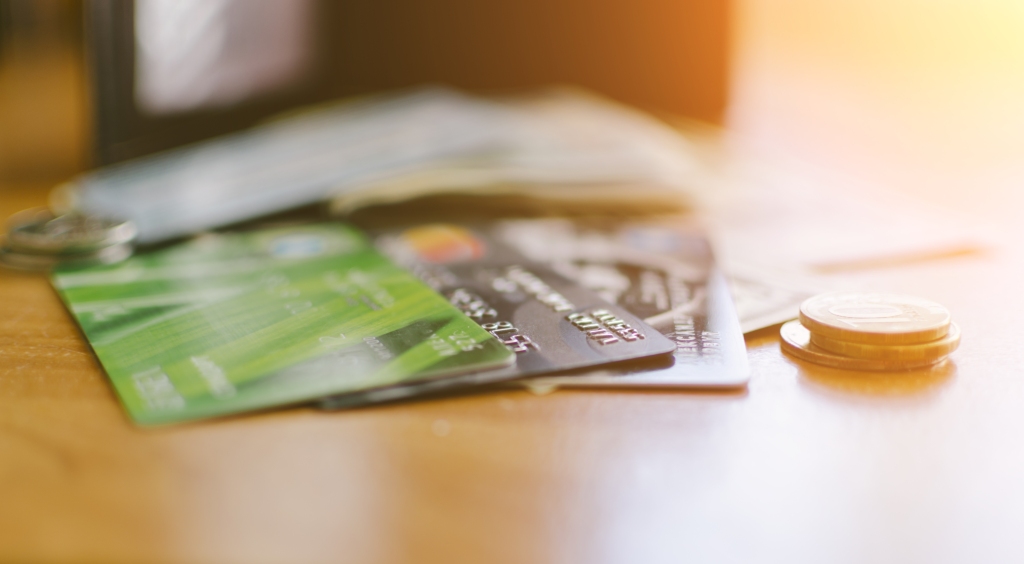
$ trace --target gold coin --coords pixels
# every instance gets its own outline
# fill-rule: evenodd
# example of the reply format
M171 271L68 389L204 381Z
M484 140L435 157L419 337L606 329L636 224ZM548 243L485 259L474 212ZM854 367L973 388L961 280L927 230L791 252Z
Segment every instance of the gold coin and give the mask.
M836 340L813 332L810 333L810 340L813 345L830 352L849 357L880 360L909 361L932 361L947 356L957 348L960 342L961 333L959 327L955 323L951 323L947 335L940 339L924 343L904 345L874 345Z
M898 371L909 370L927 367L936 364L945 358L911 361L881 360L847 357L824 350L812 344L810 331L798 321L792 321L783 325L780 331L780 345L783 351L799 359L826 366L844 369L874 371Z
M802 324L815 334L841 341L879 345L898 345L923 343L943 338L947 334L950 322L950 312L940 304L919 297L891 294L838 292L818 295L810 298L801 304L799 318Z

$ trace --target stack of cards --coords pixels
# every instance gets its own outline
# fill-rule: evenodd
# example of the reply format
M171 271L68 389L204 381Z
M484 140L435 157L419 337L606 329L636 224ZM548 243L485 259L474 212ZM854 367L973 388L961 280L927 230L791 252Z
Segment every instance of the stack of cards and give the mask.
M495 385L542 387L735 387L748 381L745 347L730 288L701 232L679 217L655 220L653 215L684 212L693 180L699 177L695 151L673 129L651 117L583 91L559 88L504 98L482 98L442 88L425 88L310 108L243 131L90 172L56 193L55 205L74 214L133 221L141 251L118 265L57 267L53 282L85 333L132 418L140 424L162 424L308 402L332 409ZM743 313L748 329L785 320L803 297L769 286L757 275L752 284L733 284L740 306L753 301L761 310ZM326 200L333 215L347 214L367 231L338 221L240 230L238 224ZM548 218L511 220L512 215ZM384 221L370 220L376 208Z
M748 370L742 336L729 293L703 237L677 223L592 223L564 220L518 220L480 225L437 223L364 233L351 225L335 222L202 235L187 242L138 255L118 265L62 268L53 274L54 284L90 342L131 417L140 425L164 424L313 401L327 408L341 408L510 381L563 386L733 386L745 383Z

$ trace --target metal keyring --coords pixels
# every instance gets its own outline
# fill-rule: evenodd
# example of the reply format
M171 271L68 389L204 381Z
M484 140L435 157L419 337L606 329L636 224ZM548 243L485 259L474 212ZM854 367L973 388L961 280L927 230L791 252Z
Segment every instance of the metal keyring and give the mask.
M75 212L57 216L44 208L36 208L17 213L8 220L7 245L13 251L34 254L48 254L61 255L94 252L112 246L131 243L136 238L137 230L131 221L113 220L86 215Z

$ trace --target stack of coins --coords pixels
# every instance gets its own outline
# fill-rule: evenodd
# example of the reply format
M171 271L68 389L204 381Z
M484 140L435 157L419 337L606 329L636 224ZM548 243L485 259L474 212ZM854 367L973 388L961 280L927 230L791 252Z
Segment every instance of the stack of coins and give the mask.
M810 362L843 369L888 371L920 369L942 362L959 346L961 329L952 321L949 311L940 304L918 297L892 294L828 293L810 298L801 305L799 320L787 323L781 327L781 349L790 355Z
M119 262L132 255L136 229L131 222L102 219L75 213L57 216L47 210L41 208L23 211L8 219L6 239L0 249L0 265L25 270L47 270L59 264L109 264Z

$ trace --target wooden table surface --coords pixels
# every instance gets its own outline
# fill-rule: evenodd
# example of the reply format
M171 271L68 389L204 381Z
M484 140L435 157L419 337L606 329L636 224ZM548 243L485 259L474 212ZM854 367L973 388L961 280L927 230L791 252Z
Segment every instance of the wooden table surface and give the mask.
M859 374L804 364L780 354L776 327L747 336L753 377L746 391L719 393L563 391L540 397L524 391L504 391L330 413L298 408L156 430L140 430L130 424L83 338L43 275L0 272L0 561L147 562L726 562L1005 561L1024 556L1018 537L1024 516L1024 370L1020 323L1024 251L1010 246L954 258L842 275L863 287L924 294L949 306L964 332L963 344L950 363L933 370L904 374ZM0 216L39 202L39 191L12 189L0 203ZM1019 240L1020 229L1006 226L1006 241Z
M964 332L962 347L938 369L904 374L855 373L800 363L780 353L776 327L747 336L753 378L745 391L718 393L562 391L543 396L504 391L330 413L298 408L156 430L139 430L129 423L93 355L44 276L0 270L0 562L813 562L1007 562L1024 560L1024 291L1024 258L1021 177L1011 165L984 168L978 158L998 152L1002 164L1022 162L1012 119L1002 110L985 131L970 111L956 115L957 131L941 131L941 109L928 113L903 89L872 89L885 81L864 68L906 77L889 54L849 54L836 47L903 30L877 25L881 0L842 4L869 30L850 39L824 32L814 2L746 0L738 12L750 46L741 45L734 127L750 136L796 148L803 156L881 186L896 187L983 224L993 243L978 253L835 274L848 286L922 294L947 305ZM0 217L43 201L39 186L6 186L0 197ZM949 166L957 147L970 151L970 167ZM918 84L931 102L949 92ZM796 11L804 20L783 18Z

